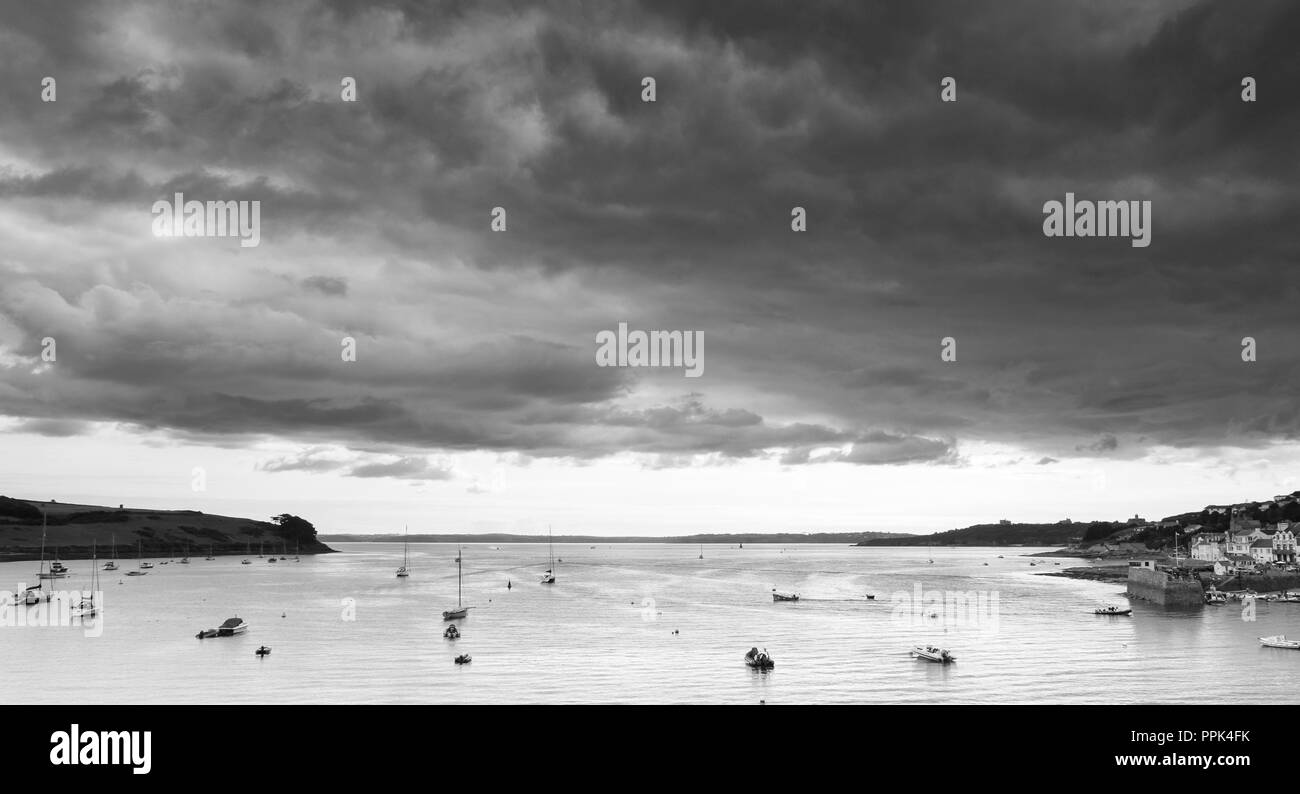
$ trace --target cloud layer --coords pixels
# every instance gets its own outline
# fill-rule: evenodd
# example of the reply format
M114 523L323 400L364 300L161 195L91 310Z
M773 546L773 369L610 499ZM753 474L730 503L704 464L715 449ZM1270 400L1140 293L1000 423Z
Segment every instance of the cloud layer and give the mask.
M520 9L509 3L299 3L24 7L0 28L0 301L0 411L42 435L75 435L86 421L107 421L222 444L258 436L349 447L361 458L272 460L263 470L339 470L359 477L442 479L450 471L424 456L437 451L483 450L586 460L631 452L663 465L767 456L787 464L959 464L964 444L987 441L1023 447L1044 465L1062 456L1140 456L1151 447L1265 446L1300 434L1300 347L1296 340L1300 106L1293 101L1300 8L1290 3L1162 2L1134 8L1056 3L609 3ZM708 339L705 377L594 366L595 333L618 326L699 330ZM262 245L242 250L235 241L152 238L149 206L177 191L198 199L262 201ZM1122 240L1043 238L1041 205L1070 191L1084 198L1152 200L1153 244L1136 250ZM957 78L958 102L939 102L939 78ZM1259 102L1240 102L1242 76L1258 79ZM40 79L57 78L58 102L39 102ZM808 232L790 231L791 207L807 208ZM508 232L489 231L491 209L507 208ZM342 77L356 78L359 102L340 101ZM1241 362L1242 337L1258 340L1258 362ZM940 361L941 338L956 338L957 362ZM657 102L641 102L641 79L657 79ZM44 338L57 340L57 362L41 362ZM343 338L356 340L357 361L341 360Z

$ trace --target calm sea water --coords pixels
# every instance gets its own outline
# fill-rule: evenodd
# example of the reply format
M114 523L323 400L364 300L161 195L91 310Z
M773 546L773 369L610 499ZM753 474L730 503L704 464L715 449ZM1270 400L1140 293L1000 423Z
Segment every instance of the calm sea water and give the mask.
M1034 575L1086 562L1022 557L1038 549L935 549L930 564L927 550L804 545L704 546L666 544L556 545L558 583L539 585L546 558L545 544L465 545L464 600L473 606L456 643L443 640L441 611L456 604L455 547L438 544L412 544L410 579L396 579L401 544L335 544L344 553L245 566L235 557L156 567L147 577L102 576L105 604L101 637L88 637L82 627L0 627L0 703L721 703L1300 703L1300 652L1260 648L1256 636L1284 633L1300 638L1300 604L1258 604L1254 622L1244 621L1240 604L1179 613L1136 602L1130 618L1097 617L1090 610L1102 603L1126 603L1120 585ZM984 593L986 610L909 607L919 585L923 593ZM241 637L197 640L194 634L237 614L252 627ZM912 659L908 650L917 643L940 643L959 659L949 667ZM0 563L0 589L33 580L36 563ZM763 674L743 666L742 655L752 646L769 648L777 667ZM72 561L73 576L60 587L88 587L89 561ZM799 603L772 603L772 587L800 592ZM470 665L454 665L457 653L472 653ZM264 659L252 652L263 643L274 650Z

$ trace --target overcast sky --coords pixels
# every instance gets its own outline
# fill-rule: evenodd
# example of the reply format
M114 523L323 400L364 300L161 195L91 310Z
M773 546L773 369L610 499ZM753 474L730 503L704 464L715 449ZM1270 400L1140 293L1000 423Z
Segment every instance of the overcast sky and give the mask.
M0 493L20 497L191 508L253 516L298 512L324 531L494 531L659 534L700 531L940 530L982 521L1156 516L1300 489L1299 157L1300 5L1291 2L999 3L684 2L506 3L152 3L0 5ZM261 243L153 236L151 205L179 191L189 199L261 201ZM618 326L700 331L705 374L595 366L595 334ZM1044 201L1084 198L1152 201L1152 243L1043 236ZM957 79L957 102L940 102L942 77ZM791 231L791 207L807 208L807 232ZM1243 76L1257 79L1258 102L1241 102ZM44 76L57 79L57 102L40 101ZM1242 362L1242 337L1256 338L1258 361ZM342 78L356 78L357 102L341 101ZM488 228L496 206L509 213L505 233ZM956 339L957 361L941 361L941 338ZM656 78L657 101L642 102L643 77ZM357 361L341 358L342 337L357 339ZM57 361L41 361L43 338L56 339Z

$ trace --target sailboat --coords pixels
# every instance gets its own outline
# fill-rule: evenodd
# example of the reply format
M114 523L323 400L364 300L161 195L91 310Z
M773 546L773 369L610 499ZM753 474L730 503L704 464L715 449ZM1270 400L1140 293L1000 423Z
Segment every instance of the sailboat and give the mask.
M463 555L458 546L458 552L456 560L458 567L458 601L456 609L444 611L442 614L444 620L452 620L466 618L469 607L462 604L462 566L461 559Z
M185 554L181 560L180 559L180 564L190 564L189 553L188 548L188 544L186 544Z
M213 545L210 543L209 552L206 558L207 561L211 561L215 559L213 555Z
M556 580L554 573L555 564L553 550L553 546L551 538L551 528L548 524L548 539L549 561L550 566L543 577L541 578L540 583L545 584L553 584Z
M260 541L259 552L258 558L264 558L264 541Z
M300 562L299 551L299 543L297 540L295 543L295 556L293 559L294 562Z
M704 559L703 551L703 547L701 543L700 549L700 553L698 559Z
M113 545L113 556L112 560L106 563L103 570L108 571L113 571L118 570L116 551L115 533L112 537Z
M406 534L409 534L409 527L407 527L404 536L404 552L403 565L397 570L396 575L399 578L405 578L409 576L409 572L408 567L409 563L408 544L406 540Z
M246 554L249 554L251 551L251 543L246 541ZM241 564L246 565L251 564L251 560L247 557L242 560Z
M45 563L45 555L46 533L47 529L44 510L42 512L43 518L42 537L41 565L38 574L38 579L43 580L65 578L71 573L58 559L58 553L56 548L55 558L47 570Z
M141 569L153 568L152 564L143 561L142 556L142 541L138 540L138 551L137 549L138 567ZM128 576L141 576L146 575L146 570L137 570L135 571L130 571L125 574Z
M70 611L70 616L74 618L86 618L95 617L99 611L95 600L99 592L99 584L97 564L97 547L93 543L92 548L91 584L89 589L90 597L81 599Z

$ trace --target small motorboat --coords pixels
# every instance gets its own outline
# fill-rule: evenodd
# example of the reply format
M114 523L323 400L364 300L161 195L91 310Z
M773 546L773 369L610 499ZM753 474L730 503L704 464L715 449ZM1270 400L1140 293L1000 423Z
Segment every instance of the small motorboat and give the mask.
M864 595L867 600L875 600L875 596L876 597L874 593L868 593Z
M453 640L457 639L461 636L459 631L455 625L449 625L443 634L443 637L447 639Z
M271 649L266 646L261 646L255 651L255 655L262 657L269 655L271 653Z
M1227 594L1217 590L1218 589L1211 589L1205 593L1205 603L1208 605L1225 605L1228 599Z
M219 637L219 631L214 628L210 629L202 630L196 634L196 638L202 639Z
M911 652L914 657L919 658L938 663L947 664L957 660L948 650L930 645L924 646L915 646Z
M251 565L251 561L249 559L245 559L241 561L242 566L243 565Z
M136 576L143 576L148 574L144 571L140 571L129 571L124 575L133 577Z
M1258 638L1261 645L1267 647L1300 650L1300 641L1294 640L1287 640L1285 635L1275 635L1277 636L1263 637Z
M1123 608L1113 605L1110 605L1093 610L1095 615L1105 615L1124 616L1131 615L1133 609L1129 608Z
M472 657L468 654L463 654L456 657L454 661L457 665L461 665L469 663L472 661Z
M778 592L775 588L772 591L773 602L795 602L799 600L799 594L795 593Z
M755 669L765 670L774 668L774 661L766 649L760 651L755 647L745 654L744 660L746 665Z

